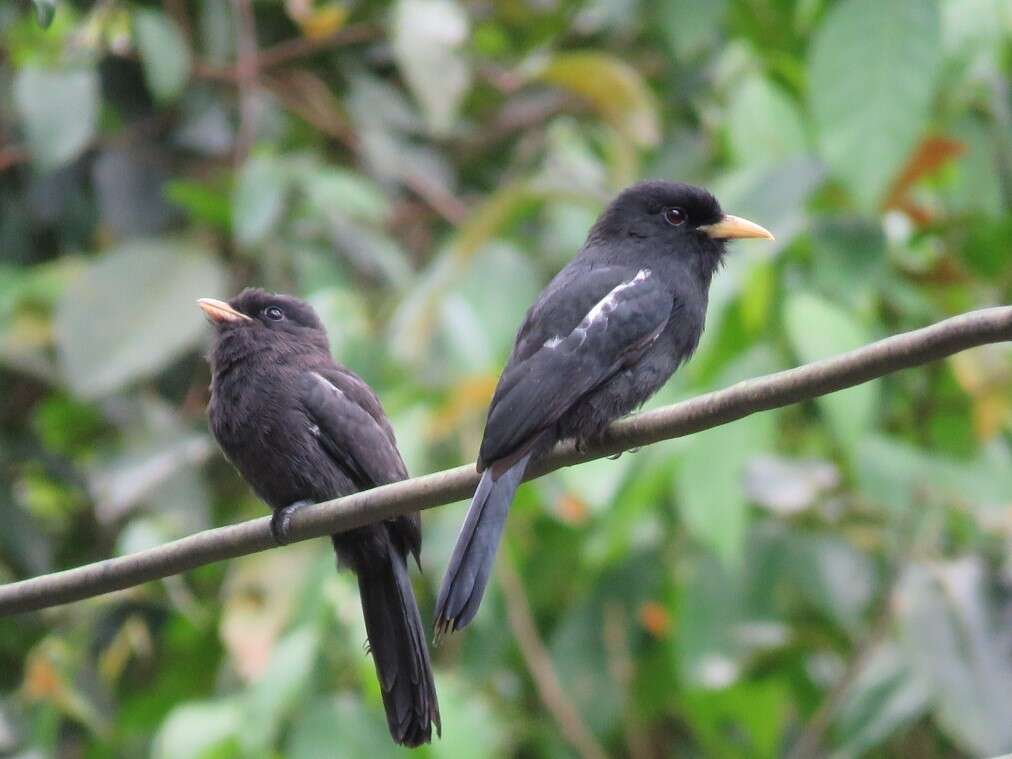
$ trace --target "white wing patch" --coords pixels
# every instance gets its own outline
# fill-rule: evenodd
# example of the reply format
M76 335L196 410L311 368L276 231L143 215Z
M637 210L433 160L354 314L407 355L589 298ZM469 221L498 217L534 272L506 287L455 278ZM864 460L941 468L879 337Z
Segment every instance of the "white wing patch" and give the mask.
M621 283L614 288L591 309L573 333L579 335L581 344L585 341L587 331L592 325L603 321L607 326L608 318L617 306L618 297L619 293L644 281L651 275L651 271L647 269L641 269L631 280Z
M344 397L343 391L317 372L311 372L312 375L325 387L339 396Z

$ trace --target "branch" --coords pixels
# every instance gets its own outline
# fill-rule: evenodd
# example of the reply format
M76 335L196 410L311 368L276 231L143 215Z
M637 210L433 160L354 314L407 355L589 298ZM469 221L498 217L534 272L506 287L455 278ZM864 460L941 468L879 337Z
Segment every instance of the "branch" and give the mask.
M718 426L755 413L788 405L847 388L902 369L920 365L978 345L1012 340L1012 305L965 313L925 328L887 338L839 356L737 384L726 389L618 421L609 428L601 442L579 452L571 442L561 443L526 479L536 478L556 469ZM183 572L215 561L242 556L275 547L269 528L269 516L208 530L151 549L44 576L0 586L0 615L28 611L84 599ZM292 520L292 539L303 540L340 532L392 517L461 500L472 495L478 479L474 464L470 464L327 501L298 512Z
M559 727L562 735L582 759L606 759L607 754L597 741L575 705L567 695L547 649L538 632L522 581L509 556L505 550L498 564L498 571L510 625L525 664L542 702Z

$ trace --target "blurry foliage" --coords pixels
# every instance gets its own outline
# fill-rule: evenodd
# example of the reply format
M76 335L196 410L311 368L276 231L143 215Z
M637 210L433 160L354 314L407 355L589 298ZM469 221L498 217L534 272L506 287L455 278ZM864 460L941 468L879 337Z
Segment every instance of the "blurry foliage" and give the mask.
M715 282L702 348L653 403L659 404L828 355L968 309L1012 301L1012 116L1009 108L1012 14L1000 0L452 1L293 0L245 3L33 0L0 5L0 579L11 580L131 551L264 511L217 453L206 432L206 334L192 299L227 295L250 283L303 294L321 311L337 356L363 374L382 395L414 474L473 459L491 389L522 314L540 287L575 252L605 199L638 176L666 176L709 185L728 209L774 229L777 243L736 248ZM564 690L608 754L780 757L799 740L830 756L976 756L1012 752L1012 354L1000 344L807 403L550 476L520 490L507 546ZM0 622L0 754L21 756L292 757L391 755L352 578L335 573L329 547L320 541L199 570L101 599ZM475 626L434 652L445 735L419 756L564 756L569 749L533 685L496 583ZM427 610L462 514L461 505L427 513L421 607ZM235 7L253 10L256 39Z

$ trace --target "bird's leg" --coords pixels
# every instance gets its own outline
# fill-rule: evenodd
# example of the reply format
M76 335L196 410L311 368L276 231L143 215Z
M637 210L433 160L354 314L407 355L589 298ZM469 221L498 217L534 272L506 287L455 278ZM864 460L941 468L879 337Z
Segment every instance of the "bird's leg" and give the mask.
M295 513L305 507L314 504L309 500L300 500L281 508L275 510L271 518L270 528L276 543L280 546L286 545L291 542L290 530L291 526L291 520Z

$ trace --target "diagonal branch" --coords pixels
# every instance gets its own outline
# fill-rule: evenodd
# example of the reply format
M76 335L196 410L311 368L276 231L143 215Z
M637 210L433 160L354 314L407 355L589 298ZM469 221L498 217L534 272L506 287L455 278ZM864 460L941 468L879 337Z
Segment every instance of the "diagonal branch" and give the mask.
M850 387L899 370L919 365L983 344L1012 340L1012 305L969 312L918 330L890 337L841 355L793 369L738 383L729 388L615 422L600 443L579 452L572 443L560 444L535 471L529 472L529 479L563 467L715 427L761 411L778 408ZM76 601L173 575L219 560L250 554L274 547L267 517L197 533L158 547L72 569L0 586L0 614L23 612ZM472 464L451 469L327 501L299 512L293 519L291 533L296 541L319 537L418 510L439 506L471 496L479 478Z

